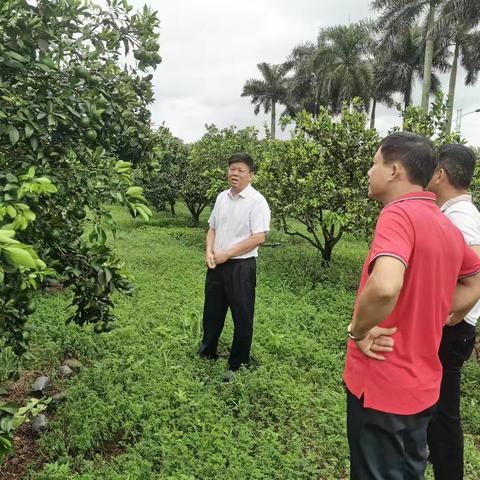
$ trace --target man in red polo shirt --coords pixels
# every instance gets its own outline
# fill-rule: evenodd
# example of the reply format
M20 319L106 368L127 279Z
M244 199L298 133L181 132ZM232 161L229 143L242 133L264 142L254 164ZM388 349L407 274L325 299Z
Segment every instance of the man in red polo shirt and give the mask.
M466 244L461 233L441 212L435 203L435 195L424 191L436 166L436 154L432 143L425 138L408 132L391 134L382 141L369 171L369 197L380 202L384 207L378 218L373 242L364 266L352 320L348 333L349 337L344 378L347 389L347 428L350 451L351 478L359 480L390 480L423 479L427 456L426 447L426 434L434 404L438 401L442 370L438 355L443 326L450 312L462 311L474 305L480 294L480 259Z

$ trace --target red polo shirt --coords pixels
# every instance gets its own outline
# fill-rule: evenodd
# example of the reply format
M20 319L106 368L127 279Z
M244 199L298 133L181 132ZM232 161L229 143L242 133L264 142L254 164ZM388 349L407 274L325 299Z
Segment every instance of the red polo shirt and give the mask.
M384 327L397 327L394 351L385 354L385 361L370 359L360 352L353 341L348 342L344 379L350 392L359 398L364 395L364 407L395 414L415 414L427 409L438 401L442 370L438 352L443 327L447 318L458 278L472 275L480 271L480 259L465 242L460 232L434 203L435 195L428 192L416 192L404 195L385 206L379 216L372 245L364 265L358 293L362 291L376 258L386 255L398 258L406 267L404 283L394 310L379 326Z

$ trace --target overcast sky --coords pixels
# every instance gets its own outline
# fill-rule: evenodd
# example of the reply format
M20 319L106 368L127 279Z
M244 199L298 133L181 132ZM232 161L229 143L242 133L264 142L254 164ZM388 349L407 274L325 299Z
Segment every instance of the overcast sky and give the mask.
M262 113L255 117L249 98L240 97L244 83L250 78L261 78L256 66L258 62L278 63L283 62L294 46L305 41L315 41L320 28L357 21L374 15L369 8L370 0L133 0L129 0L136 10L147 4L157 11L161 22L160 41L160 51L163 61L155 72L153 81L156 100L152 108L153 121L159 125L165 122L173 134L188 142L199 139L205 131L205 124L213 123L222 128L232 125L242 128L249 125L257 125L263 137L264 124L269 122L269 116ZM480 82L474 87L463 86L464 75L461 71L457 84L454 118L456 109L461 108L464 114L480 107ZM471 144L480 146L480 112L463 117L462 122L462 134ZM383 135L393 126L400 123L398 112L379 105L377 112L377 127ZM413 98L417 104L420 100L420 91L417 87ZM448 84L448 74L443 79L445 92ZM288 138L288 133L284 132L280 137Z

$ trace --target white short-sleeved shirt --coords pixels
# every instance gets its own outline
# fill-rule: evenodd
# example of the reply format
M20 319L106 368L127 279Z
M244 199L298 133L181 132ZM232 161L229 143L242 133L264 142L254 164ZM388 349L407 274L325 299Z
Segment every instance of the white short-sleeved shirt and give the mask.
M473 204L471 195L465 194L453 198L448 201L441 207L441 211L447 216L462 233L467 244L471 246L480 246L480 213L476 206ZM468 323L475 326L480 315L480 300L465 317L464 320Z
M215 229L215 236L214 249L219 250L225 250L257 233L267 233L270 229L270 209L266 200L263 196L249 184L244 190L233 196L231 189L221 192L217 197L215 204L208 221L210 228ZM245 258L256 257L258 254L258 248L255 249L233 258Z

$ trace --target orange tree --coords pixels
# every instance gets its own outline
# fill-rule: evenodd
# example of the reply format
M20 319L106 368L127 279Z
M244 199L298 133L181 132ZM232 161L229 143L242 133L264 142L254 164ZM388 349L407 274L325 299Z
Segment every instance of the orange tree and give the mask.
M186 168L188 161L188 146L179 138L174 136L167 127L161 126L151 137L153 160L149 163L143 162L136 170L135 175L135 179L144 189L144 193L146 198L153 207L158 211L165 210L169 205L172 215L175 215L175 205L178 198L180 188L182 184L183 174Z
M0 5L0 348L11 346L18 355L26 350L28 337L27 318L36 308L36 290L53 276L73 287L73 313L69 319L79 324L94 323L96 332L109 330L113 319L111 294L115 290L128 292L131 286L127 275L107 243L107 233L116 231L113 219L103 205L114 202L125 205L133 215L148 219L150 214L141 188L133 184L131 171L134 164L151 161L149 103L153 102L150 68L155 68L161 59L158 53L158 21L155 13L146 8L140 13L135 13L125 0L108 0L106 9L77 0L3 0Z
M213 203L216 196L224 189L229 187L226 178L227 159L235 152L246 152L250 154L256 159L255 153L258 148L258 131L253 127L247 127L243 129L238 129L233 126L221 129L213 125L206 125L206 132L201 139L191 145L189 150L188 161L183 166L180 172L181 180L179 195L191 214L193 226L198 226L200 216L207 205Z
M264 144L258 180L260 190L268 200L274 217L286 233L304 238L321 253L324 264L330 262L334 248L345 232L360 235L369 235L378 209L375 203L367 199L367 175L380 138L375 130L366 127L367 119L360 102L355 99L352 110L344 106L339 120L335 121L331 113L322 107L316 117L303 111L296 116L291 141L269 141Z

